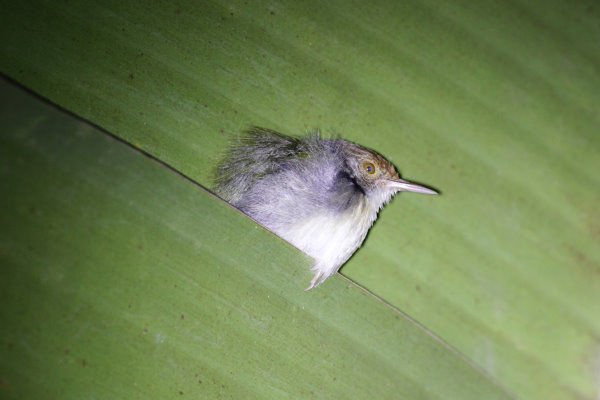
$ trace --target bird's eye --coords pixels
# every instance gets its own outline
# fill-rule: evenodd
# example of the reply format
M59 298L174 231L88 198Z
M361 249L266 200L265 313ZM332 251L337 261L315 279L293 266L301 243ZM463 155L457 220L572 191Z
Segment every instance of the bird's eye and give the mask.
M369 174L374 174L376 170L376 169L373 163L368 162L364 162L366 163L363 163L363 169Z

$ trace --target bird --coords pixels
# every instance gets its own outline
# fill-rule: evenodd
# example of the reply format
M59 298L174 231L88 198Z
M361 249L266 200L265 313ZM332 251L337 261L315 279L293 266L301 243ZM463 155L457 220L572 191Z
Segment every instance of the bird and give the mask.
M399 192L404 191L433 195L438 194L436 190L402 179L393 165L378 152L341 138L322 138L319 130L304 136L289 136L267 128L253 127L247 130L231 143L225 155L216 168L214 180L214 190L217 195L256 221L316 260L312 267L313 277L306 291L315 288L338 271L341 267L363 243L380 210Z

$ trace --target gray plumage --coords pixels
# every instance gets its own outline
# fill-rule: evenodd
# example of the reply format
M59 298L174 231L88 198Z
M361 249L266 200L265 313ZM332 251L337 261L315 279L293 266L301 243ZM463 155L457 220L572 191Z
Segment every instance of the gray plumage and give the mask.
M291 137L265 128L252 128L241 137L238 142L232 145L227 155L217 168L215 192L222 198L314 258L316 262L313 267L314 277L308 289L315 287L337 271L362 243L379 210L400 190L406 190L430 194L437 193L429 189L401 180L393 166L378 153L342 139L324 139L317 133L301 138Z

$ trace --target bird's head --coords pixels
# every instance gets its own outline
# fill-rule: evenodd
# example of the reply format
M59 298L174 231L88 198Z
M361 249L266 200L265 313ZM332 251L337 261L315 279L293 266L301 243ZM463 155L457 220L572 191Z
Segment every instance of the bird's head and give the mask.
M351 176L361 188L365 194L378 208L383 206L397 193L401 191L406 191L424 194L437 194L437 192L426 187L401 179L394 166L382 156L376 152L355 144L349 144L345 150L346 164L350 171Z

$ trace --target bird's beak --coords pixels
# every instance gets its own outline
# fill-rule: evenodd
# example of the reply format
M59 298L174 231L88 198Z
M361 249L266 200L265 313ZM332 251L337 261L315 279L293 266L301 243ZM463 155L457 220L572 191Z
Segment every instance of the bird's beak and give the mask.
M409 182L399 178L392 180L388 180L386 183L389 188L395 189L399 191L408 191L417 193L434 195L438 194L438 192L420 185Z

